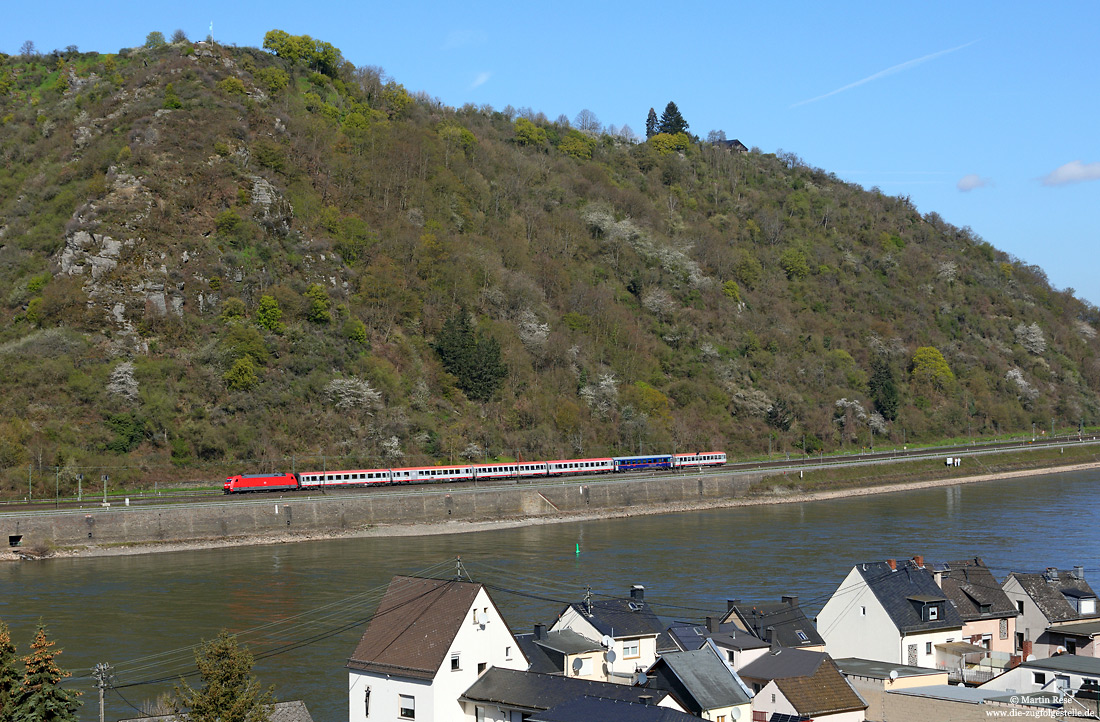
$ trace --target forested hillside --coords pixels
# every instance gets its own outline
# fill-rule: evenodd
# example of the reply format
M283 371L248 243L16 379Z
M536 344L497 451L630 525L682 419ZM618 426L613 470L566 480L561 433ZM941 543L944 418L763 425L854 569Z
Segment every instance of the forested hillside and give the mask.
M64 52L0 57L0 274L5 292L0 310L0 474L5 488L73 486L76 473L119 480L213 479L228 471L407 465L489 458L545 458L720 449L736 456L849 448L1097 423L1100 370L1097 309L1049 285L1043 272L902 199L852 185L787 153L739 152L683 133L653 133L647 141L601 126L591 113L551 122L539 112L469 106L454 108L408 91L373 66L355 67L329 44L273 30L258 48L231 48L151 36L144 46L111 54Z

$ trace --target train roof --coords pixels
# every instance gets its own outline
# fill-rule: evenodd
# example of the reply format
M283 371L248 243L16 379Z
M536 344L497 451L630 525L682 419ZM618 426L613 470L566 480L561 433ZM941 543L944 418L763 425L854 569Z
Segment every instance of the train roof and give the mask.
M391 470L387 468L375 468L371 469L337 469L324 471L318 470L297 472L302 475L311 475L316 474L320 475L354 473L369 473L388 472Z
M283 477L291 475L283 472L282 472L273 472L271 473L243 474L227 478L239 478L243 479L256 478L262 478Z
M610 462L614 459L610 457L604 457L602 458L573 458L549 460L542 463L549 463L582 462Z

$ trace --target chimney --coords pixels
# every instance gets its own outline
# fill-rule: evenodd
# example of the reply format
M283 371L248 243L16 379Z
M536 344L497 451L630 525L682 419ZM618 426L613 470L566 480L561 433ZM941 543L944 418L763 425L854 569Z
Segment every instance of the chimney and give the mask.
M640 602L644 600L644 593L645 589L643 585L636 584L632 586L630 592L630 596L632 600Z
M786 604L793 607L797 607L799 604L799 600L798 596L792 595L783 595L781 598L782 603Z
M1045 575L1047 581L1054 582L1058 580L1058 571L1056 567L1047 567Z
M741 599L727 599L727 612L732 611L735 607L741 603Z
M545 638L546 632L546 624L538 623L534 625L534 640L541 640Z
M778 645L774 635L775 628L772 626L767 626L764 631L763 641L772 643L773 648Z
M1025 661L1032 655L1033 649L1033 642L1030 640L1026 640L1022 642L1021 657Z
M916 555L912 558L915 564L918 568L924 568L924 559L923 555Z
M1085 571L1083 566L1078 565L1074 567L1074 575L1076 579L1081 580L1085 580Z
M715 618L711 616L707 616L705 619L706 623L706 627L707 631L711 633L715 633L719 631L719 621Z
M895 559L888 559L887 562L892 572L897 570L897 566L896 561Z
M1009 669L1017 667L1022 663L1022 659L1021 655L1011 655L1009 661Z

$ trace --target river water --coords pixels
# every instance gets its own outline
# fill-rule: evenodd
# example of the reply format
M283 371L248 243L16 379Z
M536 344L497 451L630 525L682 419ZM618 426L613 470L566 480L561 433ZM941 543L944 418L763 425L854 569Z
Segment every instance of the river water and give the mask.
M88 673L97 662L111 663L116 676L106 698L108 721L140 716L142 703L172 689L172 681L193 669L193 646L227 627L259 657L255 670L264 684L274 684L279 700L304 699L317 722L347 720L346 663L386 585L394 574L454 577L458 556L468 576L487 585L514 632L528 632L536 622L551 623L567 601L579 601L590 584L594 596L625 596L633 583L645 585L645 599L667 620L698 620L725 612L727 599L778 601L782 594L797 594L810 615L815 614L854 563L923 554L931 562L981 556L1000 579L1009 571L1080 565L1100 580L1100 472L1086 471L843 499L546 525L417 538L366 538L91 559L62 559L0 565L0 618L10 626L20 654L25 654L40 619L63 652L57 662L74 673L71 686L84 692L80 720L98 719L98 694Z

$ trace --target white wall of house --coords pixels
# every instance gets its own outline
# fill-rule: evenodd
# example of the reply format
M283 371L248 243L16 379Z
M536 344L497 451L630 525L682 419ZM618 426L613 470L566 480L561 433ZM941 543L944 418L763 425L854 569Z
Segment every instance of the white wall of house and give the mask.
M1100 677L1080 674L1075 672L1031 668L1026 666L1018 666L980 685L980 689L1024 694L1041 692L1056 693L1061 685L1073 691L1080 689L1085 681L1097 682Z
M412 719L430 722L446 722L468 718L458 698L477 680L480 673L492 667L526 670L528 665L509 629L482 588L476 596L444 658L442 665L431 682L394 677L349 669L349 722L395 721ZM415 716L411 718L400 714L401 694L415 698ZM371 699L369 717L365 705L366 690L369 686Z
M816 618L817 631L826 642L826 651L834 658L852 657L900 663L907 662L899 652L901 635L858 570L854 567L841 583L838 589L824 606Z
M586 663L581 673L573 673L572 668L572 660L567 660L568 676L572 677L625 684L630 684L632 674L637 670L648 669L657 659L657 634L638 637L624 637L614 636L614 643L611 648L615 653L615 663L607 664L605 655L601 652L580 655L576 657L591 661ZM602 636L585 616L579 613L571 606L562 615L551 628L551 632L568 629L595 642L602 642Z
M770 719L773 714L780 713L796 717L800 714L782 693L774 681L771 681L760 690L753 698L751 708L754 713L763 712L766 719ZM862 722L866 719L864 709L827 715L816 715L812 718L816 721L841 722Z
M747 722L751 719L751 703L747 702L740 705L734 705L703 710L701 716L704 719L714 722L721 720L728 722L735 720Z
M928 668L944 668L944 664L949 664L951 659L958 659L943 653L936 649L937 644L963 641L961 627L947 630L936 630L905 635L900 639L898 656L888 661ZM914 661L910 653L914 645L916 649L916 656Z
M1046 629L1049 623L1045 616L1015 578L1009 576L1002 586L1005 593L1019 609L1021 601L1023 608L1022 613L1016 620L1016 632L1022 633L1025 641L1036 642ZM1032 653L1039 657L1049 656L1049 651L1033 648Z

